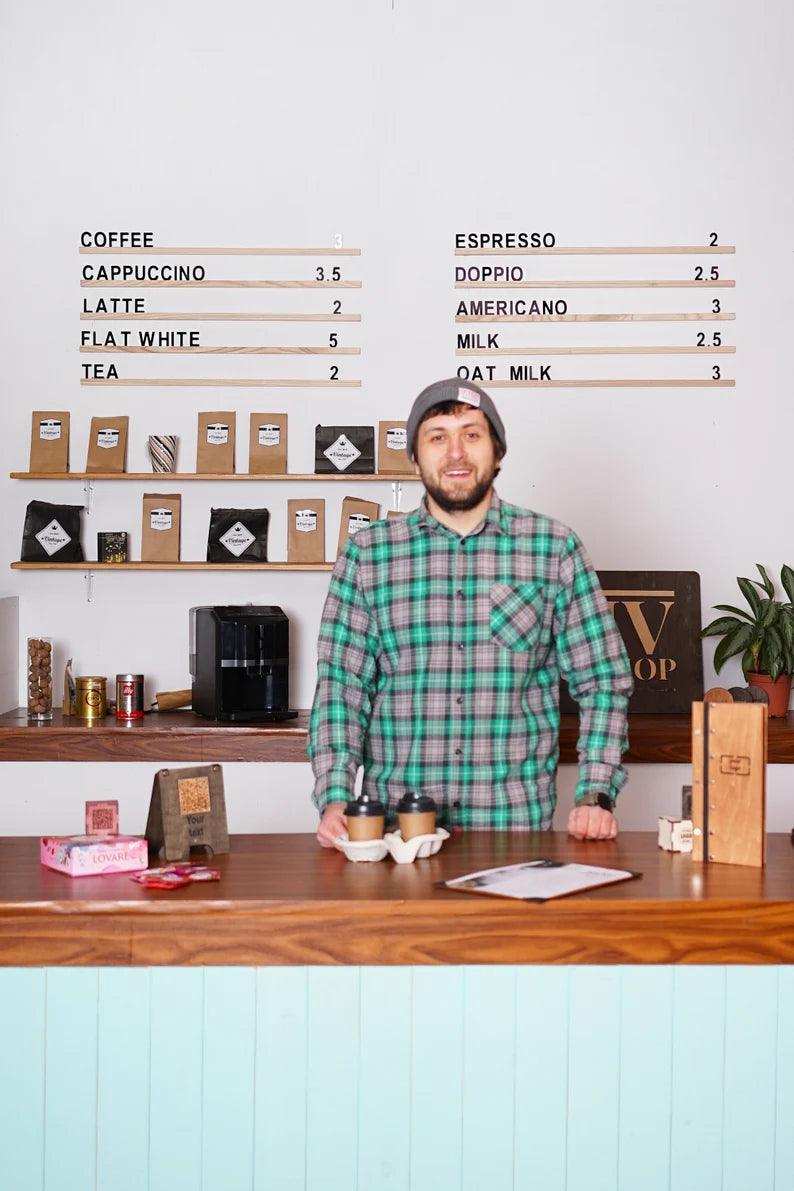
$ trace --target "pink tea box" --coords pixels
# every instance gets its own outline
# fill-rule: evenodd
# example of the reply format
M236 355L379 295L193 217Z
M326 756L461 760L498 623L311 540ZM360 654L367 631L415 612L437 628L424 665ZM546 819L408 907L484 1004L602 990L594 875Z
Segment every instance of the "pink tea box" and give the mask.
M73 877L89 876L138 871L148 868L148 847L145 837L119 835L79 835L63 837L40 837L40 861L42 865Z

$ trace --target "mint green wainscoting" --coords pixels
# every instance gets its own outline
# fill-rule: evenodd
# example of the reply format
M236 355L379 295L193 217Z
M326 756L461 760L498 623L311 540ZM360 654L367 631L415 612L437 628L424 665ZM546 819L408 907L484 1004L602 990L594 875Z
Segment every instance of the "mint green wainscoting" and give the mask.
M486 967L306 968L0 969L0 1186L3 1191L426 1191L788 1191L794 1188L794 967Z

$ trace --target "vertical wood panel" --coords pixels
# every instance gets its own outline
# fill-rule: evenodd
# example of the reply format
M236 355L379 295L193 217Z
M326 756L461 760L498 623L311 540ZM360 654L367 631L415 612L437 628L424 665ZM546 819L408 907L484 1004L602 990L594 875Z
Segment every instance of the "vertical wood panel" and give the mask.
M744 967L728 967L726 993L725 1076L723 1146L724 1191L743 1191L750 1186L755 1191L774 1191L774 1162L778 988L778 975L774 968Z
M47 973L46 1004L46 1069L45 1142L44 1159L46 1191L94 1191L96 1174L96 1133L98 973L96 969L50 968Z
M673 968L627 967L621 969L619 1167L618 1188L622 1191L632 1191L640 1187L645 1191L667 1191L669 1182L672 1044L672 1002Z
M516 969L509 966L464 968L464 1081L462 1127L463 1191L513 1191L514 1150Z
M255 1038L255 974L253 968L215 968L206 969L204 987L204 1025L202 1178L204 1188L222 1187L226 1191L250 1191L253 1179L253 1126Z
M358 1144L358 1188L408 1191L410 1155L411 1017L411 968L370 967L361 969L361 1028Z
M568 1059L569 969L562 967L526 968L518 970L516 1014L516 1101L515 1150L516 1188L543 1191L564 1191L566 1176L566 1114L568 1091Z
M151 1084L150 1107L150 1191L201 1191L203 1030L204 1022L204 970L187 968L158 968L151 971Z
M777 1073L776 1135L775 1144L775 1191L784 1191L794 1186L794 1099L794 966L779 967L779 990L776 1069Z
M303 1191L306 1180L307 1027L308 968L303 967L289 968L266 968L257 970L257 1036L255 1078L255 1160L254 1183L255 1191Z
M724 1067L725 995L726 968L722 967L684 967L674 969L672 1104L671 1133L671 1191L689 1191L693 1186L708 1191L722 1186L722 1146Z
M317 967L309 971L307 1138L307 1188L311 1191L350 1191L355 1185L357 1163L358 1083L360 1016L359 990L360 972L357 968Z
M110 1191L301 1190L414 1191L603 1189L789 1191L794 1182L794 968L492 968L209 969L0 971L0 1010L7 1025L0 1055L0 1187L15 1191Z
M149 1139L149 1074L150 1018L149 973L146 969L116 969L99 969L97 1136L97 1186L100 1191L136 1191L147 1186Z
M620 1036L620 969L608 967L572 967L571 972L569 1039L569 1083L567 1149L567 1191L615 1191L618 1175L618 1141Z
M463 969L455 967L416 967L413 974L411 1136L411 1159L410 1182L411 1191L460 1191L462 1144L461 1128L463 1061Z
M3 1181L11 1188L40 1191L43 1180L44 1127L45 995L45 971L32 969L5 969L0 974L0 1020L2 1024L2 1044L0 1048L0 1159Z

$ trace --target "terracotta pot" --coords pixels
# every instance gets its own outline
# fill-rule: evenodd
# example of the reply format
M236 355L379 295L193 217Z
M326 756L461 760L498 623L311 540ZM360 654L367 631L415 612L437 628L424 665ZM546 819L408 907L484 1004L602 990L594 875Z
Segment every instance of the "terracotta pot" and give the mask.
M769 717L785 717L788 711L792 681L792 675L782 675L776 680L772 680L768 674L753 672L749 672L747 676L748 684L756 685L767 693L769 700Z

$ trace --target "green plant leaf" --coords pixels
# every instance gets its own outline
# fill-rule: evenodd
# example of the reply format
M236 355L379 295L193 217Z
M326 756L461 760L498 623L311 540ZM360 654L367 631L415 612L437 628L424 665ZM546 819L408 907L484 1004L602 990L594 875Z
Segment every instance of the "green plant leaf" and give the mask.
M744 622L735 617L725 616L716 619L702 630L701 635L704 638L709 636L724 635L742 626Z
M740 577L737 581L741 591L746 598L757 621L759 619L761 610L761 599L756 590L752 582L746 578Z
M730 612L748 621L753 622L753 618L746 610L730 605L715 605L713 609L723 611Z
M749 646L745 651L743 655L741 664L743 673L746 680L749 673L755 670L755 663L752 649Z
M781 582L790 601L794 604L794 571L789 565L783 565L781 572Z
M718 645L714 657L714 665L716 673L719 673L725 662L731 657L745 650L753 638L754 632L752 625L742 625L722 639Z
M756 565L758 570L762 577L763 583L758 585L763 587L767 595L770 599L774 598L774 585L767 572L761 564L757 563Z
M762 601L761 628L765 629L771 626L775 621L778 616L779 610L779 604L772 599Z

